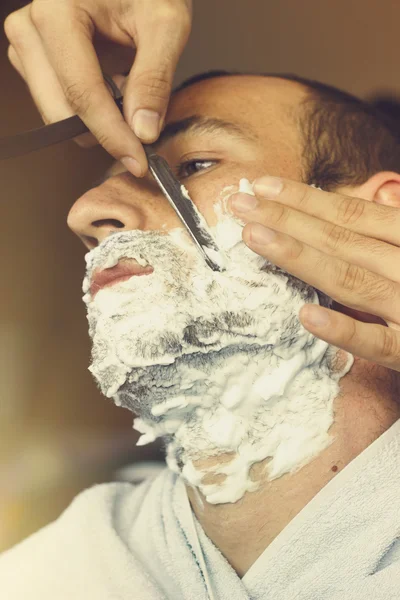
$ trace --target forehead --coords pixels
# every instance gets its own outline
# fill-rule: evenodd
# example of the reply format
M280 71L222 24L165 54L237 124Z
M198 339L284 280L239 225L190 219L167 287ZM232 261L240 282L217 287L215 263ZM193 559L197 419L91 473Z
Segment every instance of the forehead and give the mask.
M283 132L296 141L298 137L297 117L299 113L300 105L306 94L305 88L300 84L275 77L249 76L225 76L213 78L195 83L176 93L172 96L166 118L166 123L170 123L196 114L218 118L245 126L261 137L266 134L271 135L278 134Z
M194 116L209 117L224 120L249 131L258 142L258 155L270 173L300 180L302 171L303 143L299 123L300 106L307 94L306 88L301 84L276 77L246 76L228 76L212 78L195 83L180 91L173 94L166 117L166 125Z

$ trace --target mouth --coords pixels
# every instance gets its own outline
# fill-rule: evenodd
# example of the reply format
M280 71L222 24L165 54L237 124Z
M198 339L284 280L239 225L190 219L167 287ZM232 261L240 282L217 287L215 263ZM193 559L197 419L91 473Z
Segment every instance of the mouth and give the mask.
M95 272L93 275L90 287L90 293L93 299L100 290L114 285L127 280L134 276L138 276L151 274L154 270L152 266L148 265L144 266L139 265L139 263L133 259L122 259L118 264L110 268Z

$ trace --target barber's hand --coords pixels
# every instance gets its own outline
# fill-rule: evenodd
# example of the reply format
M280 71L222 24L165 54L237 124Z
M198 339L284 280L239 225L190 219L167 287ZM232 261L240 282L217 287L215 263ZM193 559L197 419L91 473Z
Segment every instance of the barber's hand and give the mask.
M248 194L234 194L229 200L228 206L238 217L247 222L243 230L243 240L252 250L301 280L320 290L349 309L347 315L311 304L302 307L299 314L302 325L316 337L358 356L400 372L400 212L398 208L333 193L327 193L303 184L271 177L262 177L254 183L255 198ZM234 209L234 201L240 199L258 200L258 205L246 213ZM357 319L352 318L349 313L356 315Z
M10 14L5 21L4 28L10 44L8 51L9 60L26 82L36 105L46 124L78 114L102 146L117 159L129 157L138 163L128 161L125 165L135 176L143 175L147 168L147 160L137 136L144 142L153 142L158 137L167 107L176 66L190 33L192 12L192 0L34 0L30 4ZM124 84L124 120L114 102L102 75L102 70L113 76L131 70L125 83L122 76L112 77L119 87ZM76 139L80 145L88 146L88 135Z

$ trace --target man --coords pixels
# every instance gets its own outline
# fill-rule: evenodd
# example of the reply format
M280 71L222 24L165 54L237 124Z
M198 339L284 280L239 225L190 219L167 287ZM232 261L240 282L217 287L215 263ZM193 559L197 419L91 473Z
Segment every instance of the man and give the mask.
M239 190L253 193L248 183L267 174L311 184L377 203L395 204L400 199L399 145L384 123L367 106L336 90L294 78L216 74L193 80L172 96L164 131L155 147L176 171L227 257L227 273L213 273L200 259L175 214L149 176L137 181L117 162L104 182L79 198L70 211L68 224L90 250L84 287L93 351L91 370L105 395L138 414L135 424L145 444L161 435L166 443L168 468L155 479L138 486L114 483L97 486L80 494L64 514L54 522L0 558L0 587L5 598L267 598L281 599L398 598L399 409L395 372L323 343L300 326L296 311L308 301L330 306L330 298L261 258L239 242L244 220L232 214L230 196ZM351 314L351 310L334 302L333 308Z

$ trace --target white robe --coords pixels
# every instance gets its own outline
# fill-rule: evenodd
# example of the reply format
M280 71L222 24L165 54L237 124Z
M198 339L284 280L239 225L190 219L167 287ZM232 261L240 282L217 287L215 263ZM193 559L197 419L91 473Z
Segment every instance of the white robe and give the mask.
M239 577L204 532L191 510L182 480L166 468L159 475L136 486L129 483L112 483L96 485L79 494L58 519L0 556L0 600L266 600L400 600L400 419L339 473L318 493L271 543L243 577Z

